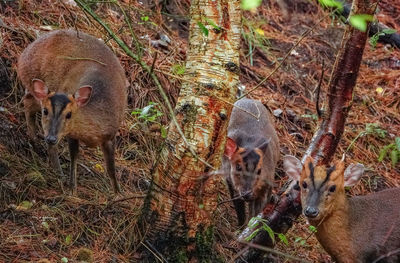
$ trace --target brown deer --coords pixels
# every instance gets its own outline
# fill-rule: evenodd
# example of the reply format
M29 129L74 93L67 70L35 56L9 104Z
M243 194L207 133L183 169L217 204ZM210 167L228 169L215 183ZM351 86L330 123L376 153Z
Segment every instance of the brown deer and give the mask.
M360 164L351 164L345 169L344 160L339 161L330 168L323 165L314 166L312 157L307 157L303 166L299 160L292 156L284 156L284 168L288 176L298 181L301 189L301 200L304 214L311 225L317 228L316 237L324 248L334 260L341 263L360 262L370 263L375 262L400 262L400 188L389 189L364 196L347 198L345 192L345 186L352 186L360 180L364 170L364 166Z
M80 141L91 147L101 146L104 156L108 175L111 179L114 192L120 192L115 173L114 154L114 139L122 120L127 98L127 82L124 71L114 53L101 41L92 36L71 30L57 30L40 37L26 48L21 55L18 62L18 74L25 88L24 107L27 124L27 130L29 137L36 140L35 121L35 113L41 111L42 113L41 121L44 133L44 138L48 145L49 158L53 167L63 176L56 147L59 141L65 136L68 140L71 161L70 166L70 186L74 196L77 192L77 179L76 168Z
M222 167L223 172L226 176L226 179L238 218L238 223L241 227L246 221L245 204L245 200L248 204L250 217L256 216L263 208L270 196L273 183L276 164L279 158L279 141L274 127L273 118L269 112L260 101L244 98L236 102L232 111L228 128L228 135Z

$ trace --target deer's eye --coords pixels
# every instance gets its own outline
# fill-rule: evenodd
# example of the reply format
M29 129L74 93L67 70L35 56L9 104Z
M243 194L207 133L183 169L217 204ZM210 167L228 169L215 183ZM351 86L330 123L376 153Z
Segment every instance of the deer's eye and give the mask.
M47 116L48 114L48 109L46 108L43 109L43 114Z
M303 180L302 186L305 190L308 186L306 182L304 181Z
M236 166L236 170L238 171L242 171L242 169L241 165L237 163Z
M329 192L333 193L333 191L334 193L336 189L336 185L333 185L329 187Z
M71 111L70 113L69 111L66 115L66 119L70 119L72 115Z
M258 169L257 171L257 175L260 175L261 173L261 169Z

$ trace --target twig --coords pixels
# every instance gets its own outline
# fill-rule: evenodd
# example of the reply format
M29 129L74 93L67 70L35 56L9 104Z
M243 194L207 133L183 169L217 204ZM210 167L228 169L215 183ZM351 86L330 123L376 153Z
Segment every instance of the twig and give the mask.
M128 26L131 34L132 38L133 39L135 44L136 50L139 56L140 59L142 55L142 47L140 43L133 30L130 20L130 16L127 15L125 11L122 7L118 1L115 1L115 4L119 7L122 12L124 16L124 19Z
M132 199L139 199L144 198L147 196L145 195L133 195L123 198L114 200L107 204L107 206L110 206L115 204L116 203L126 201Z
M160 262L165 263L163 262L168 263L168 262L163 255L162 255L147 241L144 242L146 243L142 242L140 243L153 254Z
M159 53L155 52L155 55L151 66L149 74L152 74L153 72L156 60L157 60L158 54Z
M104 63L95 59L89 58L74 57L66 56L58 56L58 58L61 58L69 60L79 60L92 61L100 64L104 66L108 65Z
M243 194L230 199L219 202L217 205L218 206L222 205L222 204L230 202L236 200L243 198L243 196L244 196L248 193L244 194Z
M389 252L388 253L383 255L379 257L371 263L376 263L385 258L389 257L393 255L398 254L400 253L400 248Z
M294 260L297 262L309 263L313 263L310 261L309 261L293 256L276 250L271 248L262 246L254 243L251 243L239 240L239 242L244 244L250 247L254 248L267 252L276 254L280 256L282 256L289 259Z

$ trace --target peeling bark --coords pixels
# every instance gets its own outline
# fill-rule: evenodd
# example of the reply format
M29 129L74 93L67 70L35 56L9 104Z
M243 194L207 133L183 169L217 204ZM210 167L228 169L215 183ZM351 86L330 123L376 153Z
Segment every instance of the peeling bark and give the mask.
M239 60L240 26L241 12L239 6L240 0L192 0L190 11L191 18L189 42L190 46L187 55L185 77L186 81L182 86L175 110L176 118L192 150L189 149L175 125L171 124L166 144L161 154L161 158L153 174L153 180L151 189L144 212L143 222L149 230L147 239L154 249L167 258L171 262L206 261L217 260L213 247L213 215L217 207L217 197L219 190L221 177L217 176L204 176L211 171L211 166L216 168L220 166L226 139L226 133L229 117L239 81ZM202 29L203 24L207 30ZM197 155L192 155L192 151Z
M303 162L307 155L311 155L318 164L328 164L333 156L344 130L345 122L352 103L352 96L362 58L365 45L368 36L368 32L362 32L348 25L344 33L341 46L336 59L329 85L328 100L328 112L314 136L310 145L303 158ZM301 213L301 204L299 188L294 181L281 197L275 206L267 205L261 216L276 233L286 233L296 219ZM352 14L367 14L374 15L378 0L354 0L352 7ZM259 231L251 241L257 244L271 247L274 245L268 234L264 231ZM261 259L263 252L252 249L248 249L243 257L246 262L257 262ZM239 240L244 240L251 235L256 229L246 228L239 237ZM241 245L242 249L246 245Z

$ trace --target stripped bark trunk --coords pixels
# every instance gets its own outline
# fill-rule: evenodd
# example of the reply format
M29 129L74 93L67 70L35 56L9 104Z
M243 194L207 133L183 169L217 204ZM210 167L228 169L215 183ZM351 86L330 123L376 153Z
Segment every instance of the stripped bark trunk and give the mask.
M329 85L328 98L329 98L328 111L326 116L321 123L319 128L314 135L311 143L303 159L309 155L313 157L316 163L323 164L328 164L333 156L344 130L345 122L352 103L352 96L368 34L368 32L361 32L348 24L344 33L341 46L336 59ZM262 213L261 218L267 221L269 226L277 233L286 233L293 224L296 219L301 213L301 205L299 188L294 181L282 195L275 206L267 206ZM266 232L257 228L246 228L239 237L240 242L253 235L253 231L259 231L254 237L251 242L261 245L271 247L275 245ZM358 14L374 14L378 0L354 0L353 2L351 15ZM244 255L239 261L243 259L247 262L257 262L261 259L263 252L249 248ZM242 249L246 245L241 245Z
M189 48L186 61L185 77L175 109L176 118L186 138L183 138L175 125L171 124L168 135L166 145L162 151L160 160L153 174L153 182L143 214L142 222L147 226L148 232L146 238L147 247L155 253L171 262L204 261L208 262L216 260L216 256L213 247L213 216L217 206L217 200L221 178L217 176L206 177L207 173L220 166L226 139L226 131L231 110L239 81L239 60L240 26L241 12L239 6L240 0L192 0L190 11L191 19L190 27ZM185 139L189 144L192 150L188 148ZM152 261L150 256L145 260Z

